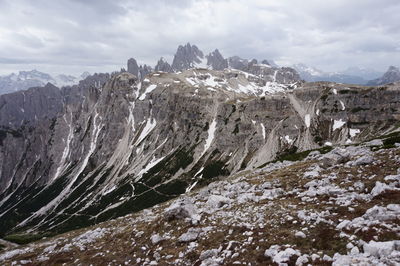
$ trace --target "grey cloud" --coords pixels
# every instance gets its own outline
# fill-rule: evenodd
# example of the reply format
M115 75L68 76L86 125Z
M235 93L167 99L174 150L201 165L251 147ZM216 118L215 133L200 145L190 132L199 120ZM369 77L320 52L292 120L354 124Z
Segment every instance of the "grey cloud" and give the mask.
M359 0L349 1L341 0L331 1L307 0L300 2L285 0L279 1L247 0L157 0L153 1L133 0L61 0L57 1L43 0L34 1L22 0L18 1L0 0L0 67L3 72L7 69L14 69L19 62L40 69L52 69L59 72L75 71L98 68L97 72L118 69L124 66L126 59L133 56L141 63L154 64L161 55L171 60L177 46L188 41L197 45L206 53L218 47L225 56L239 55L248 58L267 59L271 58L283 64L288 64L301 62L329 70L340 70L355 65L385 69L388 65L397 64L400 60L399 50L400 38L398 13L400 12L400 3L396 0Z

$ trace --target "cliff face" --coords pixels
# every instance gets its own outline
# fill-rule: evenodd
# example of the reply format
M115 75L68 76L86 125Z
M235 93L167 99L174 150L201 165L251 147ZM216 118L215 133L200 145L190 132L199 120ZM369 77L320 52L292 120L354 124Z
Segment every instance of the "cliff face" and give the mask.
M229 70L219 71L190 69L179 73L151 73L140 83L131 73L121 73L110 78L102 75L91 77L70 89L60 91L52 86L0 97L0 125L1 129L0 162L0 222L1 234L25 230L61 232L116 217L154 205L209 182L215 177L230 175L244 169L253 169L275 159L297 152L320 148L325 145L343 144L368 139L374 136L389 132L400 125L400 97L398 84L379 88L352 87L331 83L315 83L267 82L262 78L243 72Z

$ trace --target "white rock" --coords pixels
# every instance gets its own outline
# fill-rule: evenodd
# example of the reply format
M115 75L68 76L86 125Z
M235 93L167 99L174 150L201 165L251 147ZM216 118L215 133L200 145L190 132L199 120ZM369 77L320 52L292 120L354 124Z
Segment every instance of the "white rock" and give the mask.
M352 248L350 252L351 255L355 255L359 254L359 250L358 247L356 247L356 246Z
M349 220L345 220L343 221L336 226L337 229L341 230L351 223L350 222Z
M185 198L184 199L180 199L171 204L164 212L164 215L167 220L179 219L183 219L187 218L192 219L198 219L198 213L197 209L193 203L189 200L189 199Z
M380 258L381 257L390 255L394 250L400 251L400 241L398 240L394 241L378 242L372 241L363 245L364 251L364 252L376 257Z
M308 256L309 255L304 255L306 254L302 255L299 257L297 259L295 263L295 265L299 265L300 266L304 265L309 261Z
M396 189L385 184L378 181L377 181L374 188L372 189L370 194L371 194L372 197L375 197L379 195L388 190Z
M229 204L232 200L226 197L218 195L211 195L208 200L207 203L210 207L215 209L220 208L225 205Z
M193 241L197 239L201 230L196 228L190 228L187 232L181 235L178 239L179 242L189 242Z
M377 139L364 143L364 145L369 147L374 146L379 146L383 145L383 141L379 139Z
M306 236L304 232L300 231L299 231L295 233L295 236L301 238L306 238Z
M214 257L218 255L218 249L212 249L210 250L206 250L201 253L199 259L203 261L204 260L208 259L212 257Z
M154 234L156 235L151 236L150 241L151 239L152 244L155 245L164 240L166 239L158 234Z
M356 159L353 163L353 165L357 166L362 165L366 165L371 164L374 160L374 158L370 155L369 154L367 155L361 156L360 158Z

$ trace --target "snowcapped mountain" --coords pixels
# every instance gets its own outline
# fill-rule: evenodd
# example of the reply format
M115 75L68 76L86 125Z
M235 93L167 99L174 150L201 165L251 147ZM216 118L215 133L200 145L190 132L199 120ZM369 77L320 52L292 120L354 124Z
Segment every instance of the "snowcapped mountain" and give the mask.
M144 252L137 253L138 265L149 254L169 261L169 254L157 256L155 252L169 249L154 246L164 241L173 247L175 264L199 264L195 260L215 257L229 244L235 252L246 249L246 245L265 232L265 228L282 226L282 236L288 237L293 229L296 241L269 248L276 242L263 245L261 265L279 258L280 251L300 256L304 252L317 252L315 243L303 245L303 236L309 234L322 245L328 237L343 236L335 227L344 220L337 215L346 213L350 232L351 221L372 206L367 204L388 203L384 192L390 186L390 195L397 195L396 176L386 180L386 175L394 175L400 122L400 84L389 84L384 87L369 87L323 82L305 83L293 68L276 67L266 60L248 60L237 57L224 58L217 49L206 56L195 46L188 44L179 48L171 66L163 59L157 63L157 73L149 66L137 64L134 58L128 60L128 71L88 76L76 85L59 89L51 84L0 96L0 237L12 241L27 241L96 224L135 212L135 219L120 218L109 223L124 223L117 228L132 230L125 238L111 237L124 240L123 247L138 248ZM100 238L108 234L103 224L95 230L85 233L65 242L52 242L52 247L37 246L45 256L39 258L46 261L52 251L66 252L68 258L85 251L92 238ZM185 245L207 235L208 230L243 237L230 243L216 243L206 255L187 252ZM158 207L168 212L155 219L149 208L202 188L196 199L184 197L166 208ZM341 242L336 247L322 246L320 255L337 248L340 255L346 245ZM11 251L0 256L0 263L17 254ZM361 204L363 209L349 209L348 203ZM224 206L232 206L239 216L225 211ZM361 170L367 173L383 171L373 177L361 175ZM378 137L366 148L357 145ZM222 207L216 216L206 211ZM303 160L308 154L310 158L293 165L287 161ZM379 211L398 211L395 205ZM128 220L140 227L127 228ZM190 245L192 252L199 252L195 243ZM259 251L253 246L249 258ZM72 77L64 76L59 79L68 82ZM266 224L263 214L274 222ZM354 145L343 150L333 147ZM228 227L217 227L217 220ZM252 215L245 215L249 209L255 211ZM164 235L153 236L161 229ZM329 205L329 209L317 204L322 203ZM283 210L273 218L275 210ZM188 205L185 199L196 201ZM308 208L313 202L317 203L312 209ZM269 171L279 171L269 176ZM169 242L177 240L177 246ZM207 67L198 67L205 62ZM205 211L194 211L195 207ZM381 150L388 150L386 156Z
M225 59L217 48L204 57L204 53L195 45L188 43L185 45L180 45L177 49L171 66L162 56L154 68L156 71L172 73L173 72L177 73L189 69L196 68L222 71L226 69L233 69L238 70L261 77L267 82L276 82L286 84L293 83L301 79L298 74L293 68L283 67L284 68L279 67L271 60L263 60L259 63L256 59L251 60L243 59L238 56L233 56ZM148 73L153 72L150 67L145 73L141 73L139 69L143 66L139 67L137 62L134 58L130 58L127 63L127 68L129 73L133 74L141 80L143 80Z
M380 72L370 69L353 67L339 72L325 72L316 68L312 67L302 64L297 64L292 66L300 75L303 79L309 82L322 81L336 82L341 83L354 84L358 84L362 85L367 83L367 81L371 79L380 75Z
M25 90L32 87L37 87L46 85L47 83L51 83L57 87L70 86L76 84L81 80L85 78L90 74L86 72L79 77L75 77L70 75L66 75L62 74L54 76L54 77L46 73L35 70L30 71L21 71L17 74L13 73L9 75L5 76L0 76L0 95L17 91L21 90Z

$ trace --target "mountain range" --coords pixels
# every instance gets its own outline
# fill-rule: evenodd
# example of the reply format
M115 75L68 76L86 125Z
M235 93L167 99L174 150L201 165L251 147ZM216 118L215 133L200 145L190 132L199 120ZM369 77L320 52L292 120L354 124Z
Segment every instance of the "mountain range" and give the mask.
M298 64L291 66L300 74L301 78L309 82L321 81L325 81L341 83L354 84L365 85L371 80L377 78L383 74L383 73L372 69L353 67L347 69L343 71L335 72L326 72L313 67L308 66L303 64Z
M32 87L37 87L46 85L47 83L51 83L56 86L61 87L66 86L70 86L76 84L81 80L85 78L90 75L88 72L85 72L77 78L71 75L60 74L53 77L49 74L35 70L31 71L21 71L17 74L13 73L9 75L4 76L0 76L0 95L13 92L20 90L24 90L28 89Z
M310 232L317 228L314 239L322 239L319 244L324 245L329 236L336 236L336 226L341 218L327 216L327 212L348 214L351 220L368 208L350 211L346 201L362 204L384 194L381 189L386 181L397 195L398 184L384 176L394 174L393 164L398 156L397 146L400 123L400 83L368 87L330 82L305 82L294 68L275 66L267 60L247 60L237 56L224 58L217 49L206 55L196 46L189 43L178 47L171 65L162 57L155 67L140 65L132 58L127 61L127 71L89 75L75 85L58 88L52 83L0 96L0 237L10 241L24 243L107 221L136 212L140 218L119 218L111 223L123 223L121 230L128 230L129 236L120 248L131 246L140 249L144 256L152 256L163 250L152 248L163 240L174 239L165 227L174 228L183 235L173 247L177 254L172 255L176 264L198 264L199 254L192 254L185 249L188 244L194 250L199 244L191 244L207 230L218 229L215 222L204 221L208 214L194 212L194 206L205 209L204 200L219 208L233 204L238 213L253 199L267 208L270 216L277 215L286 219L261 228L257 213L250 217L241 214L237 221L223 220L224 230L247 238L229 245L238 246L272 228L287 225L279 238L307 219L319 220L310 226ZM53 241L53 250L60 248L65 256L64 260L50 261L46 254L42 259L32 254L31 259L52 264L69 261L77 254L86 250L91 238L107 236L104 223L78 238L63 237L68 243ZM295 245L264 249L261 256L274 258L282 250L300 255L302 234ZM180 200L164 208L166 213L155 215L148 209L181 196ZM370 173L375 169L387 169L374 179L360 176L360 172ZM27 247L26 251L16 251L0 256L0 261L33 251ZM342 254L345 249L339 239L336 246L321 246L324 252L333 249ZM324 202L324 206L313 206L321 215L305 209L313 201ZM195 202L185 197L192 192L204 188ZM119 237L112 237L101 245L105 248L119 248L111 244ZM304 207L303 213L289 213L295 203ZM268 185L265 180L269 168L280 171L270 177ZM373 155L389 165L374 165ZM366 150L358 146L373 139ZM219 212L221 219L236 215ZM287 161L300 161L292 169ZM128 229L128 220L139 226ZM139 254L136 250L124 253L128 256ZM393 199L384 199L378 202L395 203ZM149 258L135 262L151 264ZM275 210L289 210L282 216ZM395 205L384 211L398 210ZM310 162L301 161L310 154ZM371 168L357 170L363 164ZM143 241L143 245L137 246L134 241ZM248 249L258 254L260 250L255 248ZM211 197L217 187L219 195ZM390 154L383 154L382 150L389 149ZM339 189L339 185L346 186L346 191ZM279 197L279 203L269 201Z

